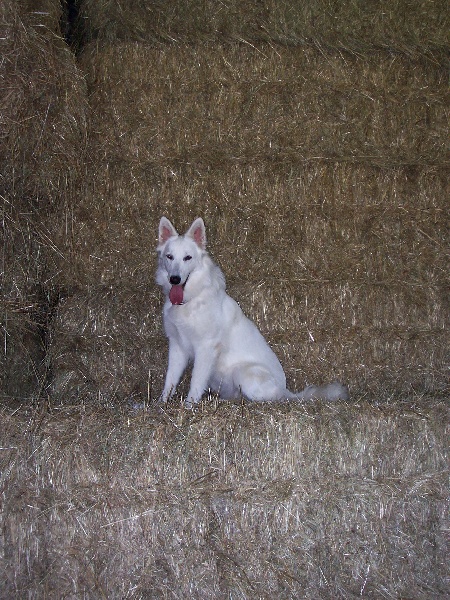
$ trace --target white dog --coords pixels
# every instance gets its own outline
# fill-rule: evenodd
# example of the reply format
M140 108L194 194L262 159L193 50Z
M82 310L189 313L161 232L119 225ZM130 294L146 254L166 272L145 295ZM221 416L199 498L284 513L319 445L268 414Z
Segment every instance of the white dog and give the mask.
M204 221L200 218L195 220L185 235L179 235L169 220L162 216L159 226L158 265L156 280L166 295L163 313L165 331L169 341L169 360L164 389L160 400L165 402L173 395L181 377L189 362L194 362L189 393L185 403L187 407L194 407L207 389L217 392L223 398L238 398L241 394L251 401L305 400L315 398L330 400L349 398L347 388L336 382L323 387L309 386L303 392L293 393L286 388L286 378L281 364L253 322L246 317L237 303L226 293L224 275L206 252L206 239Z

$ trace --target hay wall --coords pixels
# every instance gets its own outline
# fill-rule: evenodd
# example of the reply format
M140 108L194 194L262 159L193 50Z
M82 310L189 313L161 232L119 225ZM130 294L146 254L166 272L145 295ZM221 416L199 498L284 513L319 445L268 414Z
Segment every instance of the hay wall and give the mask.
M63 12L59 2L24 2L2 4L5 58L2 64L4 137L2 146L3 238L2 332L4 341L2 395L31 397L51 383L50 394L63 401L92 391L93 397L121 399L148 391L150 378L161 388L166 345L161 333L159 296L153 292L155 226L161 214L169 214L181 229L200 213L206 218L212 252L226 272L230 290L268 337L285 364L291 388L336 377L348 380L353 390L387 393L415 390L442 392L446 387L446 248L448 237L446 210L448 157L444 150L448 132L448 94L442 56L445 13L439 3L396 20L393 7L382 16L368 8L308 5L309 10L267 3L257 8L231 3L208 20L213 5L203 3L132 6L118 16L119 4L82 2L73 37L78 38L78 61L59 35ZM373 28L365 45L360 40L370 17ZM303 20L306 32L314 22L314 34L298 35L298 23ZM322 22L332 11L334 34ZM282 31L289 20L290 33L280 37L274 30ZM91 110L86 147L87 104ZM128 336L123 335L122 323L129 323ZM140 296L149 302L143 310Z
M51 282L57 268L53 260L59 251L49 234L49 223L62 207L73 203L71 194L83 160L85 127L86 95L84 80L71 52L56 34L59 26L60 6L58 2L6 2L0 6L0 32L2 59L0 66L1 100L0 171L1 223L0 256L1 260L0 327L2 341L0 353L0 396L5 397L36 397L44 387L47 369L45 360L47 323L54 299Z
M448 10L442 1L411 3L258 2L78 2L79 22L67 24L59 0L4 2L0 4L1 96L0 192L2 201L1 362L0 525L0 598L304 598L443 599L448 597L448 380L448 206L448 92L445 67L448 56ZM200 214L205 218L212 253L226 273L230 291L265 334L284 363L291 388L338 377L350 383L352 403L262 406L220 402L213 397L193 416L173 406L159 412L151 403L162 387L167 349L161 327L161 297L153 282L157 222L166 213L181 230ZM143 400L151 405L136 415L127 403Z
M94 410L88 407L31 410L23 408L1 409L3 432L0 465L3 506L0 532L1 598L178 598L209 599L244 598L319 599L386 598L447 599L448 564L446 551L448 474L448 406L439 401L416 399L415 403L372 406L363 401L348 404L270 407L245 406L229 403L208 407L195 416L180 412L145 412L135 416L116 410Z
M402 0L393 3L388 0L377 2L341 2L337 0L311 0L307 2L292 2L288 0L264 0L257 2L243 2L239 0L228 0L218 3L213 0L171 0L163 2L142 2L131 0L126 7L118 0L84 0L80 2L82 26L77 30L82 42L96 40L101 44L120 41L138 41L160 45L169 43L190 44L202 41L244 41L250 45L264 41L284 45L309 45L322 50L343 50L359 54L381 49L414 57L422 57L443 63L447 62L450 24L447 4L444 0L424 1L412 3Z
M363 57L322 54L309 49L234 44L154 47L133 43L86 47L79 61L87 76L91 112L89 152L92 159L77 206L60 221L61 229L52 234L65 259L57 277L59 287L70 291L68 301L57 309L50 359L55 373L53 392L62 398L92 390L93 396L124 398L147 391L150 372L155 393L162 387L166 350L159 316L160 302L153 290L156 225L162 213L170 216L181 230L199 213L206 219L211 251L225 271L230 291L273 344L287 371L290 386L297 389L310 382L340 378L349 382L354 392L388 393L441 390L446 388L447 254L448 224L446 218L447 179L448 91L443 70L409 59L381 54ZM138 366L134 357L140 354L146 360Z

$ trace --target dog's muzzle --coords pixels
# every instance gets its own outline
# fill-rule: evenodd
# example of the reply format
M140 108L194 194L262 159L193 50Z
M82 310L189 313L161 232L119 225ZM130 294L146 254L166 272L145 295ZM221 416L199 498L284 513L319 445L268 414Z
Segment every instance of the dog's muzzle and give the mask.
M180 285L181 279L179 276L172 276L168 279L172 285L171 289L169 293L169 298L173 305L179 305L184 304L184 289L189 278L189 275L185 282Z

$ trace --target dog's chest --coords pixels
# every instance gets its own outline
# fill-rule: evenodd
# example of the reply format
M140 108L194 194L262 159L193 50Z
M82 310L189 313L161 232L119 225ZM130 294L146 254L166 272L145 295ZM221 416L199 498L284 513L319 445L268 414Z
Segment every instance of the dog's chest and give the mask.
M169 338L175 338L185 348L194 348L207 339L214 337L214 323L218 322L210 312L205 302L201 302L197 300L192 300L180 306L172 305L166 305L164 309L164 322L166 333Z

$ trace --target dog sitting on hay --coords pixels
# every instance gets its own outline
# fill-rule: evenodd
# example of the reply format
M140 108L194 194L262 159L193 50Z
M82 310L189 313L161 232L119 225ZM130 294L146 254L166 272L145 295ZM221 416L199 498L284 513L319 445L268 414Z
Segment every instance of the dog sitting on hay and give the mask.
M322 386L310 385L300 392L292 392L287 389L285 373L278 359L254 323L246 317L237 303L225 292L225 276L206 251L206 237L204 221L198 217L184 235L180 235L166 217L162 217L159 226L158 263L156 281L162 288L166 298L163 310L164 328L169 341L169 359L164 388L160 400L165 403L172 397L188 364L192 362L193 366L190 388L184 405L190 409L199 403L205 391L209 389L226 399L238 398L242 395L251 401L260 402L319 399L329 400L348 399L348 389L337 382Z

